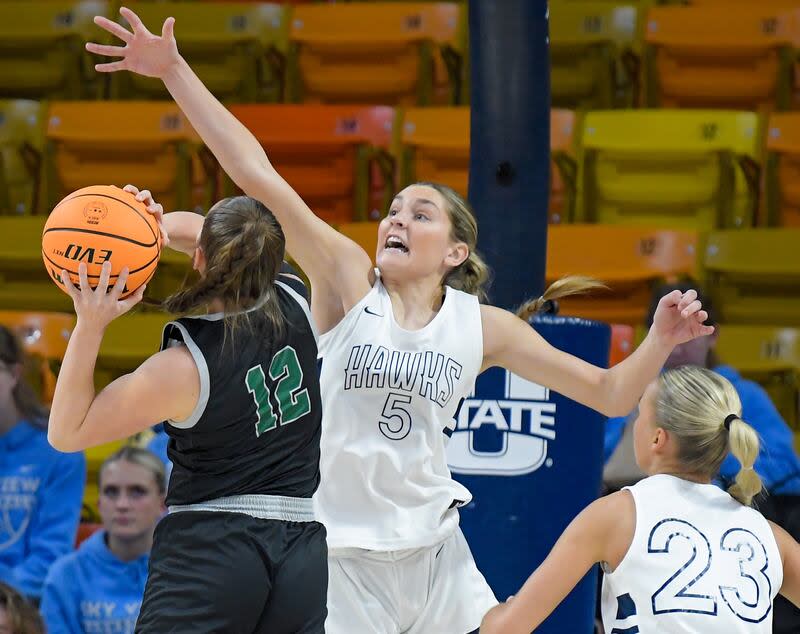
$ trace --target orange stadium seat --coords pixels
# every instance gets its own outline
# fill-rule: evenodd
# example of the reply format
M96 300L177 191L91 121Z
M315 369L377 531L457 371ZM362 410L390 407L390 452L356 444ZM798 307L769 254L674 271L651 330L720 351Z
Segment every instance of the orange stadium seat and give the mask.
M397 120L403 125L398 135L401 144L399 152L401 186L420 180L440 182L449 186L466 198L468 186L470 135L470 112L468 107L407 108ZM567 110L552 110L550 125L552 164L551 169L550 222L572 221L573 213L576 170L574 156L574 140L575 114Z
M723 323L798 327L800 320L800 228L764 228L742 231L716 231L709 235L704 257L707 282L719 311Z
M731 10L729 6L673 7L654 7L648 14L646 34L647 102L650 106L724 108L747 110L787 109L791 99L792 52L794 15L759 3L751 3Z
M267 101L273 102L281 100L288 47L289 10L274 3L236 3L156 2L127 2L128 7L138 14L146 26L153 32L160 33L164 20L172 15L176 20L176 32L182 54L213 94L224 101L243 102ZM170 99L169 95L161 81L132 73L116 73L110 76L111 98ZM127 24L121 16L118 21Z
M0 215L11 214L23 215L36 212L40 183L42 154L44 147L44 118L45 107L39 102L27 100L0 101Z
M300 5L294 8L291 27L288 84L289 101L340 103L381 103L390 105L411 104L427 105L433 102L437 87L452 81L453 89L457 83L456 78L440 77L444 66L435 62L441 45L456 45L459 35L459 5L455 3L395 2L353 2L342 4L316 4Z
M69 338L75 323L75 314L16 311L4 311L0 312L0 324L14 331L22 343L34 367L30 368L34 385L38 387L43 402L50 403L54 393L56 378L54 367L63 359Z
M171 102L53 102L50 106L47 130L48 152L47 168L48 208L52 208L64 195L82 187L99 183L114 184L121 187L128 183L151 190L156 200L167 209L189 209L192 203L190 194L191 176L191 146L195 139L194 134L177 106Z
M764 224L771 226L800 227L800 113L780 113L773 114L769 121L766 142L767 153L766 164L766 180L765 203L766 213L763 219Z
M609 290L563 300L561 304L561 313L617 324L638 325L644 321L650 302L652 285L662 280L694 275L697 267L697 233L689 231L672 231L632 227L576 224L551 226L548 230L546 277L549 283L567 275L586 275L596 278L608 286Z
M377 239L379 222L356 222L352 223L345 223L337 226L338 231L348 237L361 246L374 262L377 246Z
M626 358L632 353L635 345L635 329L632 325L618 324L611 325L611 342L609 356L609 367L612 367Z
M298 192L317 215L333 224L380 215L388 206L394 185L393 167L387 155L391 140L394 109L381 106L306 105L239 105L231 107L231 111L256 137L264 146L272 163L281 174Z

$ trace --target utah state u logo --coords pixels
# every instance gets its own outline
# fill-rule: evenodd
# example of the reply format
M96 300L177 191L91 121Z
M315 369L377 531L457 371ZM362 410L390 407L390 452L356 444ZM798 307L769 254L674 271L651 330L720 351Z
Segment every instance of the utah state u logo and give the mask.
M555 424L556 404L550 401L549 389L521 378L501 368L493 368L478 376L475 393L462 402L456 414L455 425L447 449L448 464L452 473L507 476L528 474L545 465L550 466L547 455L548 443L556 438Z

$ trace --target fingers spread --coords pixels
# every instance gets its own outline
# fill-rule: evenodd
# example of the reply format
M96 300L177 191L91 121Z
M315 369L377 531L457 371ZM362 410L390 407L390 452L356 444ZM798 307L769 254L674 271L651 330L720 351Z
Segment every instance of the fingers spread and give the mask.
M133 34L118 23L102 16L96 16L94 19L94 23L127 43L131 42L133 39Z
M89 52L101 55L109 56L124 57L126 53L126 48L124 47L105 45L93 43L86 43L85 47Z
M99 64L96 64L94 68L98 72L114 72L123 70L127 70L126 60L121 60L115 62Z
M121 296L125 289L126 284L128 277L129 271L128 267L124 267L120 273L114 286L111 292L111 296L116 300Z

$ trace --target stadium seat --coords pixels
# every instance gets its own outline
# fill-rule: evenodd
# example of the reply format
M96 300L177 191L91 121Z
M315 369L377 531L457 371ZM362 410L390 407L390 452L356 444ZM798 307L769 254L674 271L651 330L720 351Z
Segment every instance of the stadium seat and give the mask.
M721 315L721 323L754 324L797 327L800 321L800 228L777 229L765 228L745 231L717 231L709 235L704 258L704 265L710 290Z
M769 121L766 143L767 152L765 182L765 211L764 224L769 226L800 227L800 113L779 113L772 115Z
M627 358L634 350L634 345L635 330L633 326L621 324L613 324L611 327L611 342L609 354L609 363L608 367L612 367Z
M551 96L553 106L567 108L610 108L616 105L630 105L637 77L636 66L631 66L636 46L638 12L634 3L585 2L553 2L550 7Z
M469 107L407 108L397 120L402 127L398 134L401 149L397 152L399 156L401 187L418 180L438 182L448 185L465 197L467 193L469 165L470 128ZM552 110L550 125L552 163L551 168L550 223L570 222L574 213L574 193L576 173L574 143L575 114L570 110Z
M72 300L53 283L46 271L41 254L41 238L46 218L41 216L0 217L0 310L19 310L69 312L73 310Z
M77 549L84 541L90 537L97 531L102 529L102 524L97 522L83 521L83 520L79 523L76 538L75 548Z
M561 314L577 316L613 324L624 324L635 326L643 322L650 304L652 286L659 281L694 275L697 267L697 233L689 231L669 231L605 225L575 225L552 225L548 230L546 276L548 284L567 275L589 275L609 286L608 291L598 291L586 296L567 298L560 302Z
M23 215L32 213L37 209L40 181L42 152L44 148L44 108L40 102L25 100L0 101L0 215Z
M100 389L116 378L134 370L147 358L158 351L160 347L163 327L172 317L164 312L145 313L141 312L127 314L111 322L105 332L96 363L95 378L96 387Z
M354 2L342 4L316 4L300 5L294 8L291 27L288 84L289 102L358 103L397 105L428 105L433 103L437 84L447 83L451 78L441 78L442 65L436 63L439 47L445 45L452 47L459 39L459 5L455 3L395 2ZM451 87L454 91L458 80L453 77ZM454 93L448 101L456 100Z
M50 98L73 99L97 96L101 84L93 68L90 55L84 51L83 43L88 39L103 39L101 30L94 25L92 20L95 15L108 15L109 3L103 0L7 0L0 3L0 95L13 98Z
M763 110L786 109L791 102L792 46L794 19L791 13L753 1L747 5L739 4L734 11L728 6L672 7L655 7L649 11L647 20L645 58L647 104L651 106L709 108L727 108L745 110Z
M760 155L759 117L753 113L693 110L591 111L584 120L582 143L583 157L579 179L579 204L577 217L585 221L613 224L633 224L681 229L703 230L752 226L758 201L758 162Z
M337 230L361 246L374 262L376 253L377 245L378 228L379 222L356 222L352 223L346 223L336 226Z
M282 175L298 192L317 215L333 224L379 216L388 208L394 186L393 166L389 158L394 110L388 107L325 105L250 105L232 106L231 111L256 137L265 147L271 161Z
M795 429L800 429L800 331L796 328L785 328L772 326L730 325L721 325L719 331L719 336L715 349L721 361L736 368L744 376L761 384L769 394L773 402L788 424Z
M75 323L75 314L14 311L0 311L0 324L14 331L22 343L31 362L31 367L26 369L32 383L45 403L51 403L54 392L56 379L55 370L65 354L70 335Z
M131 2L126 5L140 16L145 25L153 32L160 33L164 20L171 15L176 19L175 29L181 53L212 93L222 100L234 102L281 101L288 43L289 12L277 4L237 2L225 3L152 2ZM132 73L116 73L111 76L111 98L170 99L161 81ZM120 22L125 24L124 18L120 17Z
M52 102L49 109L47 133L48 150L46 161L49 210L65 195L79 188L99 183L114 184L121 187L128 183L149 189L166 210L189 209L192 205L190 191L193 147L196 137L178 108L173 102Z

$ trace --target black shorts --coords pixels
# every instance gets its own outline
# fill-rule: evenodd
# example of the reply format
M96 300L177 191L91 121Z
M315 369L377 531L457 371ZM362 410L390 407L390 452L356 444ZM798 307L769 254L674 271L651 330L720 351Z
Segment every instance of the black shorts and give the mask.
M327 586L328 582L326 532L322 524L315 522L291 522L257 519L241 513L195 511L182 511L164 517L156 528L149 566L149 575L135 632L149 634L188 633L252 634L323 633L327 610Z

